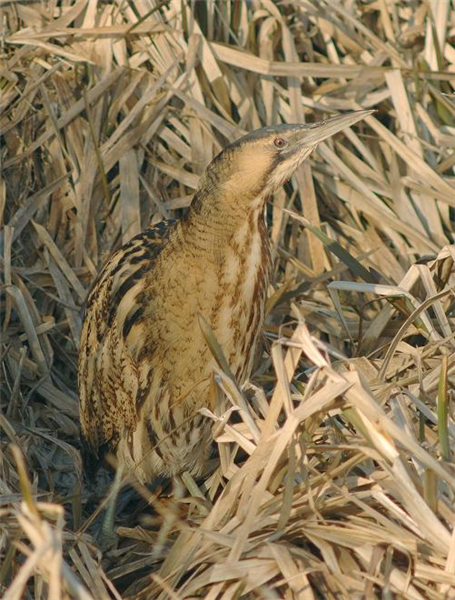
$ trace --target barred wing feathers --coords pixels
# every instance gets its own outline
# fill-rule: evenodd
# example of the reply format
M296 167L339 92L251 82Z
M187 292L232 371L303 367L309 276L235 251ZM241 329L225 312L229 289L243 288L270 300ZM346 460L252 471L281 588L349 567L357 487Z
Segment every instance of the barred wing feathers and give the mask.
M93 470L94 466L106 451L115 449L123 433L134 431L137 423L137 407L146 382L140 381L143 376L138 361L128 347L128 340L133 337L135 326L140 328L145 304L149 305L146 290L146 275L153 271L156 260L167 241L175 221L163 222L135 237L112 256L99 275L88 297L79 353L79 379L80 413L84 461L89 472ZM139 334L147 334L138 330Z

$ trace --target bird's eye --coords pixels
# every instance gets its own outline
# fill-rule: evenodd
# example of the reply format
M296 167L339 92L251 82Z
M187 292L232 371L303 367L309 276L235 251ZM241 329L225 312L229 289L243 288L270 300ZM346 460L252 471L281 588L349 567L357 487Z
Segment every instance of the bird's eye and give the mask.
M283 139L285 138L277 137L279 138L275 138L274 143L275 147L280 149L284 148L287 144L287 140Z

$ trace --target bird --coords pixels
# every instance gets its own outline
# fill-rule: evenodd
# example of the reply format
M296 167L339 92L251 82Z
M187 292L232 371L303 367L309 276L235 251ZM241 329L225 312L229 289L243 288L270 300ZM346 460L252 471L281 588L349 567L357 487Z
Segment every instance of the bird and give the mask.
M204 407L213 410L214 395L210 390L215 360L199 324L198 316L202 315L211 328L236 379L241 384L250 377L262 326L273 263L271 243L268 237L265 216L266 203L322 141L363 119L374 111L358 110L309 124L281 124L258 129L227 145L206 167L187 213L179 220L163 221L137 235L112 255L97 277L87 298L81 336L78 365L81 435L85 470L94 471L108 453L115 456L117 464L144 484L158 477L173 478L186 472L196 479L203 474L211 446L210 420L200 412Z

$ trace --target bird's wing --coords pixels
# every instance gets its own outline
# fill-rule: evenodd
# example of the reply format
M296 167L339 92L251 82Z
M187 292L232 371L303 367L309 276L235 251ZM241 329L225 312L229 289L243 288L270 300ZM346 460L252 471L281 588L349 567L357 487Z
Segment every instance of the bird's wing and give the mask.
M112 256L100 273L88 295L80 344L78 373L79 377L80 415L84 458L89 467L94 466L93 457L100 458L105 451L116 447L123 430L133 431L136 424L138 394L142 392L138 365L129 350L127 338L133 327L141 321L146 300L144 292L147 274L152 271L157 258L166 242L175 222L163 222L135 237Z

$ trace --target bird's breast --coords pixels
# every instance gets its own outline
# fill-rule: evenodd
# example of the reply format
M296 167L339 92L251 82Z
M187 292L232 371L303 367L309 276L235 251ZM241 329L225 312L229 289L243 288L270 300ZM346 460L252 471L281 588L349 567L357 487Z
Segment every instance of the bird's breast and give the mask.
M188 243L171 247L164 269L160 264L149 279L150 316L143 325L141 347L147 350L138 366L145 393L140 410L144 417L134 435L133 462L140 462L142 456L150 455L151 448L158 448L153 454L154 458L143 467L153 472L165 471L171 473L187 469L194 473L201 472L209 447L210 424L198 415L199 408L206 407L213 410L210 386L215 361L199 326L198 313L202 314L210 324L234 374L241 383L250 375L264 317L266 295L272 262L263 216L248 219L226 240L200 236L193 245ZM147 479L149 472L144 472L143 478Z
M271 260L270 246L263 221L262 217L247 220L231 238L224 251L224 255L218 266L217 290L206 309L213 329L231 367L236 376L241 380L247 378L251 372L256 347L264 317L264 312L268 283L270 278Z
M245 219L232 235L223 239L223 235L197 240L197 246L187 245L179 252L173 252L176 262L169 270L169 276L164 287L164 302L161 308L156 306L161 316L156 321L161 347L165 348L164 359L178 392L183 392L180 386L189 387L212 372L214 361L199 326L198 313L202 314L211 326L234 373L242 380L249 376L256 347L264 317L264 310L272 262L269 242L262 213L256 213Z

